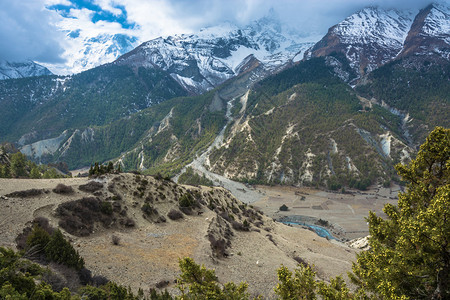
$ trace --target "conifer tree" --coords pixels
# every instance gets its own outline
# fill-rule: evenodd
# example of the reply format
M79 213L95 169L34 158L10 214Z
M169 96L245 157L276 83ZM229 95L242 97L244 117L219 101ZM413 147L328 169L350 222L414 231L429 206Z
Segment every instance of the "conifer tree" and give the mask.
M353 274L349 275L360 287L380 295L385 299L450 299L450 130L438 126L428 137L425 143L421 146L416 158L408 165L397 165L396 169L403 179L408 182L406 192L399 194L398 206L387 204L383 209L389 218L383 219L371 211L368 219L371 238L369 242L371 249L358 255L357 263L353 264Z

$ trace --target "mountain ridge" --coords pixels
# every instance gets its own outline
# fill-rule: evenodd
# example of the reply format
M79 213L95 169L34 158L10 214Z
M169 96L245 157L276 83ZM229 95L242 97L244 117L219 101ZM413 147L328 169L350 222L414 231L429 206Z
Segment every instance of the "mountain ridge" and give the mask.
M0 60L0 80L22 78L29 77L42 76L53 75L53 73L45 67L30 60L25 61L13 62L2 60Z

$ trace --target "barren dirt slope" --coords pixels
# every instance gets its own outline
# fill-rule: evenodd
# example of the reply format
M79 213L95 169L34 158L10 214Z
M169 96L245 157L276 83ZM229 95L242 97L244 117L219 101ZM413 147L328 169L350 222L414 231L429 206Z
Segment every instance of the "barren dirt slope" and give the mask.
M178 273L178 258L189 256L210 268L215 268L219 280L224 283L228 281L248 281L250 293L263 295L267 298L273 298L273 288L276 284L276 270L282 264L292 269L298 264L295 258L314 266L320 278L326 280L330 277L346 273L351 267L351 263L355 258L355 251L342 244L322 238L308 230L286 226L265 216L259 211L235 199L227 190L220 188L181 186L169 181L131 174L115 174L94 179L97 184L88 184L88 179L33 180L0 179L0 246L15 247L15 237L36 217L46 217L54 227L68 219L76 220L76 211L84 201L75 201L83 198L111 204L113 211L108 215L99 214L99 219L93 220L92 226L63 226L63 233L69 237L86 262L86 267L92 270L94 274L105 276L109 279L131 287L134 291L140 287L145 291L165 281L169 282L167 288L173 291L175 287L174 280ZM15 191L27 190L32 188L43 189L42 194L28 197L7 195ZM73 187L74 193L59 194L52 191L58 183ZM168 216L171 210L177 211L179 219L173 220ZM112 234L121 239L118 245L112 245ZM88 191L81 191L79 186L96 187ZM180 206L180 199L188 199L189 208L184 201ZM57 209L59 205L67 202L66 207Z

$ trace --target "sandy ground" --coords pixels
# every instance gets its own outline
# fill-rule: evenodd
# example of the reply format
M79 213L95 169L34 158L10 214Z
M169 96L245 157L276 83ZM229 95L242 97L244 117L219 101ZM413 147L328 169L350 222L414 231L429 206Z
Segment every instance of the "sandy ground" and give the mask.
M179 272L177 259L188 256L194 258L196 262L215 269L221 283L230 282L248 281L251 294L262 294L267 300L274 297L273 289L277 282L276 271L282 264L293 270L297 264L293 257L298 256L314 267L319 278L327 280L332 276L344 274L351 269L351 263L355 258L356 251L343 244L321 238L311 231L292 227L276 222L267 217L263 218L264 224L259 228L253 226L250 232L234 231L228 258L214 258L207 236L208 229L217 216L215 212L205 208L202 215L185 216L184 220L172 221L168 219L166 223L152 223L143 218L139 206L134 204L140 200L133 197L131 192L123 192L123 203L129 205L128 215L136 221L136 227L131 229L118 228L112 229L100 229L88 237L78 237L65 233L85 260L87 268L91 269L94 275L102 275L121 284L129 286L135 291L139 288L147 291L161 281L166 280L170 282L168 289L175 292L174 280ZM34 217L41 216L48 217L55 227L59 221L54 211L59 203L80 198L86 194L78 190L78 186L87 182L88 178L75 178L73 179L30 180L0 179L0 246L15 247L14 239ZM267 188L260 195L267 197L260 205L262 209L269 212L284 201L289 206L296 206L294 190L286 189ZM3 196L11 192L32 188L45 189L49 192L36 197L20 199ZM76 193L70 196L61 196L50 191L60 182L73 187ZM125 174L123 186L130 190L135 188L132 174ZM302 202L313 204L325 196L311 190L308 200ZM214 196L223 199L229 196L220 188L205 188L201 191L214 191ZM158 211L166 213L172 204L160 203ZM120 238L120 244L116 246L112 245L111 238L113 234ZM166 193L168 202L171 194L166 190L161 190L147 192ZM359 211L357 206L352 203L353 210ZM151 183L155 180L151 177L147 177ZM286 201L292 195L292 203ZM105 184L104 194L108 193ZM106 184L112 179L107 177ZM316 211L310 208L311 213ZM336 219L340 216L335 214Z

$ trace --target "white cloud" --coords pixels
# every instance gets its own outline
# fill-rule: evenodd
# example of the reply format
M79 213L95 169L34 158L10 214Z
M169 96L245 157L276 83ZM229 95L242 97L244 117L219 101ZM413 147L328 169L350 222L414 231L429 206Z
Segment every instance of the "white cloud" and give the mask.
M44 2L41 0L26 0L16 1L0 0L1 4L0 17L0 59L10 60L10 61L27 59L38 60L49 62L57 62L62 60L61 55L63 51L59 42L63 37L57 29L55 23L57 20L54 14L44 9Z
M118 6L125 7L128 24L135 24L134 28L124 29L119 23L103 21L92 22L93 12L85 8L79 9L74 7L69 0L0 0L1 7L0 14L0 59L14 60L27 58L50 63L60 62L82 46L83 41L101 34L115 34L120 33L135 36L142 42L161 36L194 32L203 27L214 25L224 21L229 21L242 25L264 16L273 6L282 20L307 36L325 34L327 29L352 13L368 5L379 5L386 8L415 9L426 7L430 0L280 0L276 1L270 0L90 0L95 4L116 16L122 16L123 12ZM55 11L49 11L44 7L58 4L72 6L70 13L71 18L64 18ZM79 37L66 39L65 35L71 31L78 31ZM448 4L450 0L440 0Z

